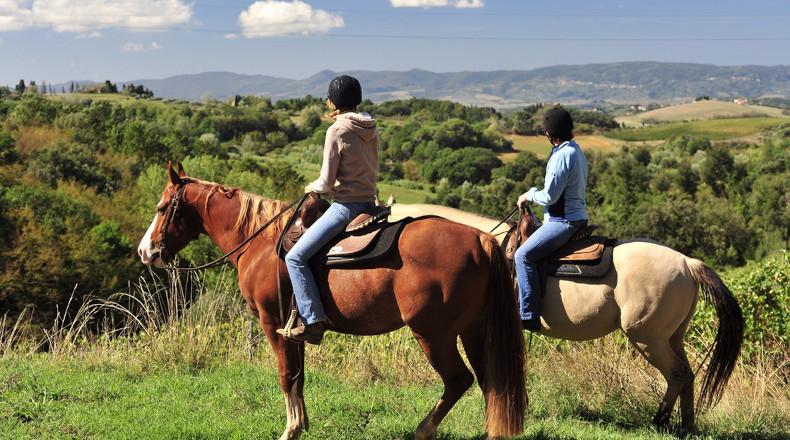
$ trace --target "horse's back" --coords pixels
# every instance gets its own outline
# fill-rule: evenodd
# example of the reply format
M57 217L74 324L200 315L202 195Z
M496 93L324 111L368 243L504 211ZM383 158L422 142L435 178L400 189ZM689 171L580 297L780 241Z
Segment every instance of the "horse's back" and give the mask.
M510 225L491 218L442 205L424 204L395 204L390 206L391 212L390 217L391 221L396 221L408 217L417 217L429 215L437 216L478 229L485 232L492 232L492 229L496 228L493 232L500 240L510 227Z
M587 340L601 337L619 328L628 331L668 331L653 326L664 325L668 330L686 318L686 314L677 311L693 309L697 296L697 286L686 265L684 255L660 243L643 239L636 239L617 243L613 251L613 262L611 271L603 278L549 278L543 304L543 317L547 335L572 340Z

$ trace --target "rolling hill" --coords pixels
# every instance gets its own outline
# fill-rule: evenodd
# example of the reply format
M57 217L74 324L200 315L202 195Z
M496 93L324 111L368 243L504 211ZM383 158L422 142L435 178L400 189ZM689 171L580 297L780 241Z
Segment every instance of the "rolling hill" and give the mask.
M450 100L470 105L489 106L501 109L516 108L539 102L560 102L570 105L591 105L598 102L642 104L649 103L683 103L705 94L713 99L732 97L790 97L790 66L720 66L686 63L629 62L621 63L552 66L531 70L510 70L483 72L460 72L436 73L423 70L397 71L357 71L341 72L356 76L362 83L365 97L377 102L401 98L418 97ZM274 100L306 96L324 96L328 82L339 73L327 70L301 80L281 78L262 75L244 75L227 72L212 72L175 76L163 79L136 79L122 83L142 84L158 97L197 100L209 95L221 100L237 95L269 96Z
M769 116L774 117L787 117L780 109L762 106L745 104L738 104L731 101L721 101L701 100L694 102L669 106L633 115L619 117L615 118L617 122L624 123L628 126L641 126L643 121L650 120L660 122L677 122L697 120Z

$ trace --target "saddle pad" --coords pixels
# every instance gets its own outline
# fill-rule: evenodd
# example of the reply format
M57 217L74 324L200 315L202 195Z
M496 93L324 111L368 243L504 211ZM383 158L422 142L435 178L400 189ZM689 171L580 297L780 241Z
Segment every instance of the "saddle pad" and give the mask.
M406 224L412 222L413 218L408 217L393 223L381 223L376 225L376 230L371 233L362 235L367 235L374 234L369 244L362 246L356 245L360 248L354 252L344 252L341 254L336 250L333 254L332 249L339 245L344 248L352 244L345 244L351 234L342 234L340 239L332 242L323 250L316 255L326 255L326 267L340 267L355 264L360 264L374 261L386 257L397 244L397 240Z
M597 278L602 277L607 274L611 267L612 261L612 251L616 240L603 237L590 237L602 242L596 244L604 249L599 259L588 261L572 261L564 260L547 262L546 271L546 275L556 277L586 277Z

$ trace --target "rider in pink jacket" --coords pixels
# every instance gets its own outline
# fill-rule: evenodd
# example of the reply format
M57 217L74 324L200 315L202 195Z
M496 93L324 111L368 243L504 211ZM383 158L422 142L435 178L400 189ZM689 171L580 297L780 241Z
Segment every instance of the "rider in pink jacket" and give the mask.
M324 309L320 297L320 291L308 264L309 259L345 229L348 224L360 214L375 206L378 163L379 140L375 119L367 113L356 113L356 107L361 101L361 86L355 78L343 74L333 79L329 86L327 104L334 111L330 116L336 121L327 131L323 156L323 162L319 178L306 186L305 191L315 197L320 193L332 197L333 201L329 208L304 234L287 254L285 259L302 323L288 332L285 328L276 331L288 339L316 344L320 343L327 325Z

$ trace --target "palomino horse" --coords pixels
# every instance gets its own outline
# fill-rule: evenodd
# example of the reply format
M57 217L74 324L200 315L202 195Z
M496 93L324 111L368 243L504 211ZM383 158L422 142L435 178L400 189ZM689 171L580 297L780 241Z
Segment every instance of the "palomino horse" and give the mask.
M715 404L720 398L738 359L743 337L743 322L741 310L736 300L717 274L701 261L686 256L659 243L644 238L617 242L613 252L613 267L604 278L561 278L549 277L543 299L541 334L554 338L578 341L598 338L620 329L649 363L658 369L667 382L667 389L652 423L661 426L667 426L675 403L680 396L682 431L694 430L694 375L684 349L684 337L696 308L700 287L706 299L712 302L719 318L719 327L712 348L712 356L703 380L699 403L703 406ZM497 220L447 207L427 204L395 204L391 208L393 221L407 216L438 215L488 232L498 224ZM508 229L500 225L497 232ZM505 234L498 235L501 242Z
M490 437L510 436L522 433L526 403L524 368L524 341L505 256L492 235L445 219L416 219L405 226L394 250L385 259L348 268L325 270L318 281L325 310L333 331L361 335L376 335L409 326L431 364L444 382L444 394L416 429L416 439L431 439L443 418L475 380L456 349L459 336L486 400L485 429ZM160 267L201 233L207 234L226 254L286 207L284 203L252 195L239 190L187 177L179 163L178 172L169 167L169 182L157 207L157 214L137 249L142 261ZM239 273L239 287L253 314L258 317L277 357L280 383L286 399L287 425L280 440L297 439L308 426L303 391L304 345L284 341L274 330L283 326L281 310L288 307L292 290L285 265L275 251L277 240L289 215L283 215L266 230L229 257Z

